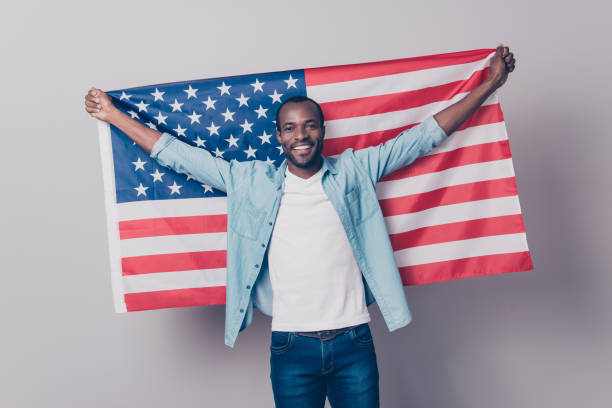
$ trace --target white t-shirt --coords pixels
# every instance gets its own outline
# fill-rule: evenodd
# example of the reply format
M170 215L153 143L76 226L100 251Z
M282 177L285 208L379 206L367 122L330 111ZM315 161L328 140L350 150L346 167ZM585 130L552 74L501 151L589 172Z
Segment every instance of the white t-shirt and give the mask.
M308 179L303 179L293 174L287 169L280 206L271 238L268 256L270 279L274 293L272 327L273 331L305 331L328 330L370 322L370 316L367 309L361 273L340 220L322 187L323 168Z

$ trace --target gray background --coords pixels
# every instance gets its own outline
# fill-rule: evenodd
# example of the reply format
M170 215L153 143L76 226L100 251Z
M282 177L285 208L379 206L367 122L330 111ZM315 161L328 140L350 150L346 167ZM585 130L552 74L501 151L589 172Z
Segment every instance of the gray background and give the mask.
M611 377L612 365L611 274L609 149L610 80L603 77L612 67L608 2L502 1L422 2L363 1L247 2L224 4L182 1L112 2L75 1L0 3L1 174L1 268L0 407L139 407L272 406L268 356L270 319L257 312L253 326L240 334L234 350L223 345L224 309L220 305L115 315L112 304L101 170L95 121L83 111L83 96L90 86L111 89L198 78L369 61L509 45L516 55L518 67L500 92L517 175L517 180L535 271L483 277L405 288L415 321L390 335L376 306L370 308L381 377L382 407L609 407L612 403Z

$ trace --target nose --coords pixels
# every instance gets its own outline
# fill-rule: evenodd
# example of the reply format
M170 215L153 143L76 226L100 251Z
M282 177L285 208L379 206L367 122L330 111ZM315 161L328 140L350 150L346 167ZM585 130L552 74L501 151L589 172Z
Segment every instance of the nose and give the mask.
M306 132L305 128L299 127L297 127L295 134L295 139L299 141L299 140L303 140L307 138L308 136L307 132Z

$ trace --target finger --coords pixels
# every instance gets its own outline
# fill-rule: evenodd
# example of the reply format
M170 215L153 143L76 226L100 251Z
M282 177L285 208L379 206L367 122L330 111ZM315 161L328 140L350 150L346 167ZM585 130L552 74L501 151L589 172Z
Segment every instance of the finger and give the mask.
M93 108L100 109L102 108L101 104L98 103L93 101L86 101L85 103L87 107Z
M89 92L90 95L94 96L98 96L99 94L99 89L95 88L92 87Z
M89 113L98 113L101 111L97 108L93 107L86 107L86 111Z
M506 63L508 63L512 61L513 59L513 54L511 53L509 53L504 59Z
M85 98L85 100L94 102L92 101L98 102L99 100L100 99L96 96L89 94L87 94Z

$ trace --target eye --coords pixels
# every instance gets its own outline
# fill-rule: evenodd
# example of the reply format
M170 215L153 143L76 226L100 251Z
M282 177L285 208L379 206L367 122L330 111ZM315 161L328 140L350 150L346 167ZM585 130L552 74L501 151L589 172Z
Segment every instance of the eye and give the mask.
M293 131L294 127L292 126L287 126L284 128L285 132L289 132Z

